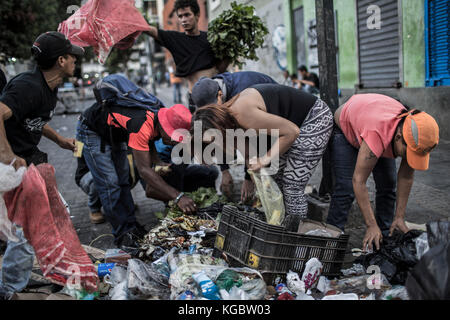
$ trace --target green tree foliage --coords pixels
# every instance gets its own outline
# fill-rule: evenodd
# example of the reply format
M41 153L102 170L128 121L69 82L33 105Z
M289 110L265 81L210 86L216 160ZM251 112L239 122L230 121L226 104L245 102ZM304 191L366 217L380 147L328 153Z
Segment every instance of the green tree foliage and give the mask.
M256 53L256 49L262 46L264 42L264 37L268 34L268 30L260 18L254 14L254 7L241 4L239 6L236 2L232 2L231 9L223 12L215 19L209 23L208 30L208 40L211 44L214 54L220 60L226 60L235 65L242 67L244 59L258 60Z

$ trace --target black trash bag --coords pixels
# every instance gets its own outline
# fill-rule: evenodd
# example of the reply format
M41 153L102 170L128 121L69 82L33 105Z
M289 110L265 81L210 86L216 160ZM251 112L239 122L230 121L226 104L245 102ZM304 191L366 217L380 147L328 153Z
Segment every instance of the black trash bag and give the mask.
M450 240L450 221L434 221L436 222L431 222L426 224L427 230L427 236L429 247L432 248L440 243L448 243Z
M442 242L436 245L427 252L421 259L408 277L405 286L411 300L450 300L450 246L447 240L447 243Z
M380 250L374 252L366 255L362 255L355 260L354 264L362 264L367 269L370 265L375 265L379 266L381 271L392 285L404 285L406 281L408 274L418 262L416 255L416 248L415 243L413 240L422 234L422 231L412 230L404 234L396 230L390 238L387 233L383 234L383 240L380 246Z

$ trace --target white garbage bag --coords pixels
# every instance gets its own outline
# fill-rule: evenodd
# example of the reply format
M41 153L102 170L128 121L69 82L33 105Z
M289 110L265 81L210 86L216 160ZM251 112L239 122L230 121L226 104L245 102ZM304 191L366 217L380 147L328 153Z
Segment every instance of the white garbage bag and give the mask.
M16 171L12 165L6 165L0 162L0 239L6 241L10 240L15 242L20 241L15 234L15 228L12 222L9 220L6 206L3 197L4 193L5 193L16 188L21 184L23 176L26 171L26 167L21 167Z

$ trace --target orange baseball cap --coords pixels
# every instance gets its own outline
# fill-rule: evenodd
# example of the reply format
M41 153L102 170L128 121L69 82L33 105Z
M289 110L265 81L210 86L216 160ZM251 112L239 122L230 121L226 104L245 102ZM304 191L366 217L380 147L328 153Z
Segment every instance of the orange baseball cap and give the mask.
M434 118L425 112L421 112L413 114L414 109L406 113L399 116L399 118L406 116L403 127L403 137L407 145L407 153L406 155L407 161L410 167L416 170L428 170L429 165L430 153L437 145L439 141L439 127Z

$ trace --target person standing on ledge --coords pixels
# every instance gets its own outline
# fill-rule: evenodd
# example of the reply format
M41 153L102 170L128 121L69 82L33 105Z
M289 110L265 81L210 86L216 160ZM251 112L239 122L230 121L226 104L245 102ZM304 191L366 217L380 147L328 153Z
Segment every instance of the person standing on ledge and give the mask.
M176 67L175 77L186 78L188 83L189 109L193 112L196 108L191 98L192 89L196 82L202 77L206 77L210 78L219 73L216 67L217 62L207 37L207 32L199 30L198 25L200 14L200 9L197 0L177 0L174 6L174 10L184 30L184 32L162 30L155 27L151 27L150 31L144 32L152 37L172 54Z

